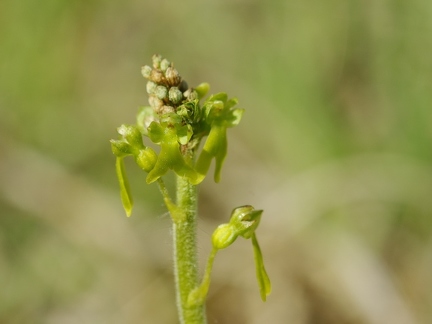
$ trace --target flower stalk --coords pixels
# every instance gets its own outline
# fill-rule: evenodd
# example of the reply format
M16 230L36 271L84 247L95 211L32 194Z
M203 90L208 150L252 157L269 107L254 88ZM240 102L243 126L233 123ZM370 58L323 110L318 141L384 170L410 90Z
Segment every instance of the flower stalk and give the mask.
M180 323L206 323L204 304L188 305L188 297L191 291L199 285L198 268L196 231L197 225L197 188L186 179L182 177L177 176L177 207L184 212L184 217L173 221L174 264L174 272L177 296L177 306L179 315Z

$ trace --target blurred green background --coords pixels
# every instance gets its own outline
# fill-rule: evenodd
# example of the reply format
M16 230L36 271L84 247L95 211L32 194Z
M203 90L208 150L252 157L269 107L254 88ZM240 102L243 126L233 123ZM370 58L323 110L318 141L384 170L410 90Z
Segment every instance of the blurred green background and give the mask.
M240 240L217 256L208 303L208 323L393 323L432 323L432 1L369 1L339 0L317 1L201 1L1 0L0 13L0 323L177 323L172 274L170 221L156 187L145 185L145 175L131 163L127 169L137 205L131 218L126 218L121 206L109 139L116 137L116 127L123 123L133 123L138 107L148 103L140 67L151 62L151 55L158 52L172 61L190 85L208 81L212 92L225 91L238 98L246 112L240 126L230 130L230 146L220 185L206 179L200 190L200 258L203 264L210 249L210 237L215 226L227 220L233 207L249 203L265 211L258 233L274 290L266 303L260 302L250 242Z

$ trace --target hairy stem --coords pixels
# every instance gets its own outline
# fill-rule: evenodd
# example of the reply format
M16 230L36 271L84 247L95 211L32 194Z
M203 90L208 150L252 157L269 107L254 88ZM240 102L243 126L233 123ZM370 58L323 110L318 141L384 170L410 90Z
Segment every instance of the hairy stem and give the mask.
M177 176L177 207L181 212L182 217L173 217L174 262L174 267L177 297L177 305L181 324L206 324L205 309L205 304L188 306L188 297L190 292L197 287L199 283L198 272L197 247L196 235L197 223L197 187L193 185L185 178Z

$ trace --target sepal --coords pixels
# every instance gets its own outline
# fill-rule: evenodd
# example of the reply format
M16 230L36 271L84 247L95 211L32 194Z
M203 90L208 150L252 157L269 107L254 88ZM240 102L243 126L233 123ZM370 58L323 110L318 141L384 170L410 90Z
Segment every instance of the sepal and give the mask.
M233 210L230 223L236 230L237 234L247 239L251 238L256 229L260 223L261 217L263 210L255 210L251 205L246 205L237 208Z
M131 146L130 144L123 140L110 140L112 152L117 157L124 157L129 155L133 155L135 151Z

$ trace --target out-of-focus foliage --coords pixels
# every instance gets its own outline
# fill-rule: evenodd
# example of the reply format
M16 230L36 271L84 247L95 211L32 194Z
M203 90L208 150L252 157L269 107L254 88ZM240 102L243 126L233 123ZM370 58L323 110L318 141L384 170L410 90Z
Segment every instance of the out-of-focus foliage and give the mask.
M155 186L145 185L145 174L131 164L129 175L137 204L135 215L127 220L122 210L109 141L119 124L133 119L139 107L146 104L145 82L139 70L155 52L171 58L192 86L204 80L211 84L213 92L226 91L239 98L240 106L246 109L241 125L230 132L230 145L221 183L203 182L200 205L200 242L203 261L211 248L211 234L218 224L227 221L232 207L248 203L265 210L258 233L274 289L265 304L257 297L254 271L237 271L245 267L254 268L249 242L238 241L217 257L208 303L208 321L222 323L426 323L432 322L432 88L432 2L424 1L192 1L106 1L2 0L0 12L0 323L174 323L176 319L171 262L170 224Z

